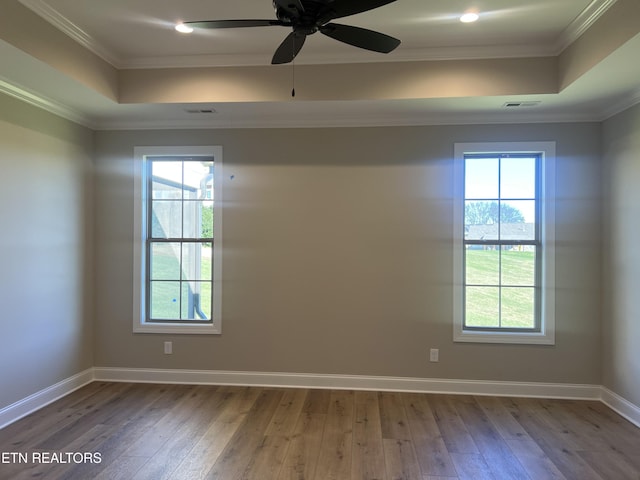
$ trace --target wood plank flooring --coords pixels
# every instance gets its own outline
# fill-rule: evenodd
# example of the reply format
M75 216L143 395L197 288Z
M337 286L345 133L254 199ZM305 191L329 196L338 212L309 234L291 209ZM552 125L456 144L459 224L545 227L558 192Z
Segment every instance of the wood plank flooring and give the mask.
M374 480L521 479L640 480L640 430L599 402L405 393L182 385L159 385L94 382L0 431L0 479L67 479L136 480L147 479L194 480L198 479L321 480L363 479Z

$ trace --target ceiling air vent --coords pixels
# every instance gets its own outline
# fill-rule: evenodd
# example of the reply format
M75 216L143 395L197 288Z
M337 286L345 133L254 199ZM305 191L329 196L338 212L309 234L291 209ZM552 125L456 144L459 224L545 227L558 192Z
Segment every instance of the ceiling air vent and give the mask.
M503 107L508 108L513 108L532 107L537 106L542 102L540 101L523 101L519 102L518 101L514 102L506 102L503 106Z
M185 109L185 112L191 114L213 114L217 113L215 109L211 108L205 108L201 109Z

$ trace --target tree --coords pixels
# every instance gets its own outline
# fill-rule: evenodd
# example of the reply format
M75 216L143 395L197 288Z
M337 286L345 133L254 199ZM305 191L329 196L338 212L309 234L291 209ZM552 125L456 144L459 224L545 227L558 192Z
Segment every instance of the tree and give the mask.
M203 238L209 238L213 237L213 206L211 205L207 206L203 204L201 214L201 223L202 221L201 234Z
M465 207L465 223L468 225L476 225L498 223L498 212L500 212L500 221L503 223L524 223L525 219L521 211L516 208L504 203L499 205L496 201L489 202L485 201L476 201L472 202L468 202Z

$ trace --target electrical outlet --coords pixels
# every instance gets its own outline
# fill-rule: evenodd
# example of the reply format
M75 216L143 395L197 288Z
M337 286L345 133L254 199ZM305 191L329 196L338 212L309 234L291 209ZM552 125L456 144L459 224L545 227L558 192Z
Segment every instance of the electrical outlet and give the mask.
M164 342L164 354L172 354L172 343L171 341L168 341Z
M432 348L431 350L430 348L430 362L439 362L439 349Z

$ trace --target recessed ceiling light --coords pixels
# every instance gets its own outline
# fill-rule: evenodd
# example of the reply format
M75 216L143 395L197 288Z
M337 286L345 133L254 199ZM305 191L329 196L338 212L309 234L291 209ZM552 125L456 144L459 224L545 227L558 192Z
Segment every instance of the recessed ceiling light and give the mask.
M189 26L182 23L178 23L175 27L175 30L181 33L191 33L193 32L193 28Z
M460 17L460 21L464 23L471 23L476 21L479 19L479 15L473 12L469 12L464 14Z

